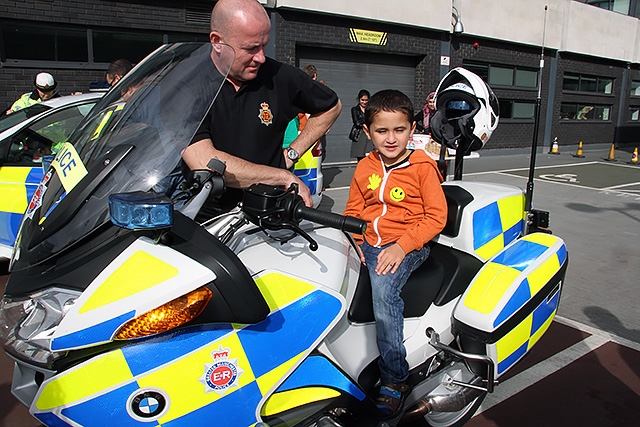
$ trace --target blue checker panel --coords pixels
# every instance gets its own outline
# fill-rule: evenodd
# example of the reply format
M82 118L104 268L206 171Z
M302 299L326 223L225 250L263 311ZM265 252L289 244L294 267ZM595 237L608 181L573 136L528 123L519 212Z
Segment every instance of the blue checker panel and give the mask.
M520 347L504 360L498 364L498 372L499 374L505 371L522 357L526 354L528 345L528 340Z
M262 396L255 381L235 391L221 399L176 419L162 424L163 427L194 427L199 426L232 427L244 427L253 425L256 421L255 411Z
M165 364L173 361L214 341L233 331L231 324L219 324L193 327L188 329L177 330L136 342L123 348L122 351L134 376L147 372Z
M493 262L511 267L520 271L524 271L528 267L549 248L548 247L535 243L523 240L520 240L510 247L504 250L493 259Z
M534 310L533 314L531 335L538 331L541 326L549 319L557 308L559 303L560 291L558 290L551 299L543 301L543 303Z
M341 390L352 395L361 401L366 397L365 393L361 390L329 361L325 358L320 356L312 356L305 360L282 385L277 391L280 392L307 386L328 386L332 388Z
M130 396L140 388L136 382L132 382L124 386L74 406L62 410L62 415L84 426L121 426L125 427L158 426L157 421L153 421L141 422L131 417L128 412L125 404ZM108 418L96 417L96 414L104 414L109 413ZM104 408L109 408L107 412Z
M18 213L0 212L0 244L10 246L14 245L18 230L24 213Z
M475 212L473 218L474 249L478 249L502 233L502 227L498 205L496 202L495 202Z
M74 333L70 334L54 339L51 344L52 351L68 348L110 341L117 329L127 321L134 317L136 311L131 311L122 315L110 320Z
M499 314L495 320L493 326L496 327L501 324L505 321L520 309L523 305L527 303L531 297L530 288L527 280L525 279L519 286L516 290L511 298L507 303L503 309Z
M322 335L328 326L340 312L342 305L338 299L324 292L315 291L290 305L273 313L265 320L255 325L251 325L236 332L251 363L255 376L259 377L279 366L286 361L306 350Z
M518 221L517 223L506 231L505 231L503 235L504 241L504 246L506 246L513 241L518 238L523 231L524 225L524 221Z
M47 426L52 427L72 427L71 425L61 419L57 416L51 413L39 413L34 415L35 417Z

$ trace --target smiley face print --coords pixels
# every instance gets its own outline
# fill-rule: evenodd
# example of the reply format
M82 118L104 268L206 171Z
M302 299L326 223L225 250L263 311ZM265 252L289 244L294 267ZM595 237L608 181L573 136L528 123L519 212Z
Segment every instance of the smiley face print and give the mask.
M395 187L390 190L390 191L389 195L391 199L392 200L396 202L400 202L405 199L405 194L404 190L400 187Z

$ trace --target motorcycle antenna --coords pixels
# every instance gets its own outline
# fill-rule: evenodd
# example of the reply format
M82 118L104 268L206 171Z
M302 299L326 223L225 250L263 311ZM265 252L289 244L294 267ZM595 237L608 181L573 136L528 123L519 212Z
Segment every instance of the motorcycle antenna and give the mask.
M538 74L537 91L537 96L534 109L534 128L530 159L529 174L526 191L525 200L525 213L526 211L528 216L532 208L532 203L534 183L535 168L537 151L537 143L539 131L541 99L541 93L542 77L544 66L544 58L546 25L546 21L548 6L544 5L544 11L542 41L541 51Z

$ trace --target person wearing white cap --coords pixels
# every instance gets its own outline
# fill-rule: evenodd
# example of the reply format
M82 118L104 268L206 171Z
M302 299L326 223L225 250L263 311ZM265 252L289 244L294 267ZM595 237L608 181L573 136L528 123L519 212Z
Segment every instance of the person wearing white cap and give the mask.
M35 89L33 92L23 94L19 99L14 102L10 109L6 111L6 115L37 103L60 95L56 91L57 83L52 75L43 71L42 73L37 74L34 81Z

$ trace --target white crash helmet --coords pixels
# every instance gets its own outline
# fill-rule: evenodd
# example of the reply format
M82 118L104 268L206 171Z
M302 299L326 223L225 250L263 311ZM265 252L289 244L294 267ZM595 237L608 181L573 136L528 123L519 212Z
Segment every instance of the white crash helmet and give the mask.
M435 140L447 146L467 152L481 149L487 142L498 125L499 117L499 109L498 100L490 88L479 76L464 68L458 67L448 72L437 87L435 96L436 112L430 121L430 130Z

